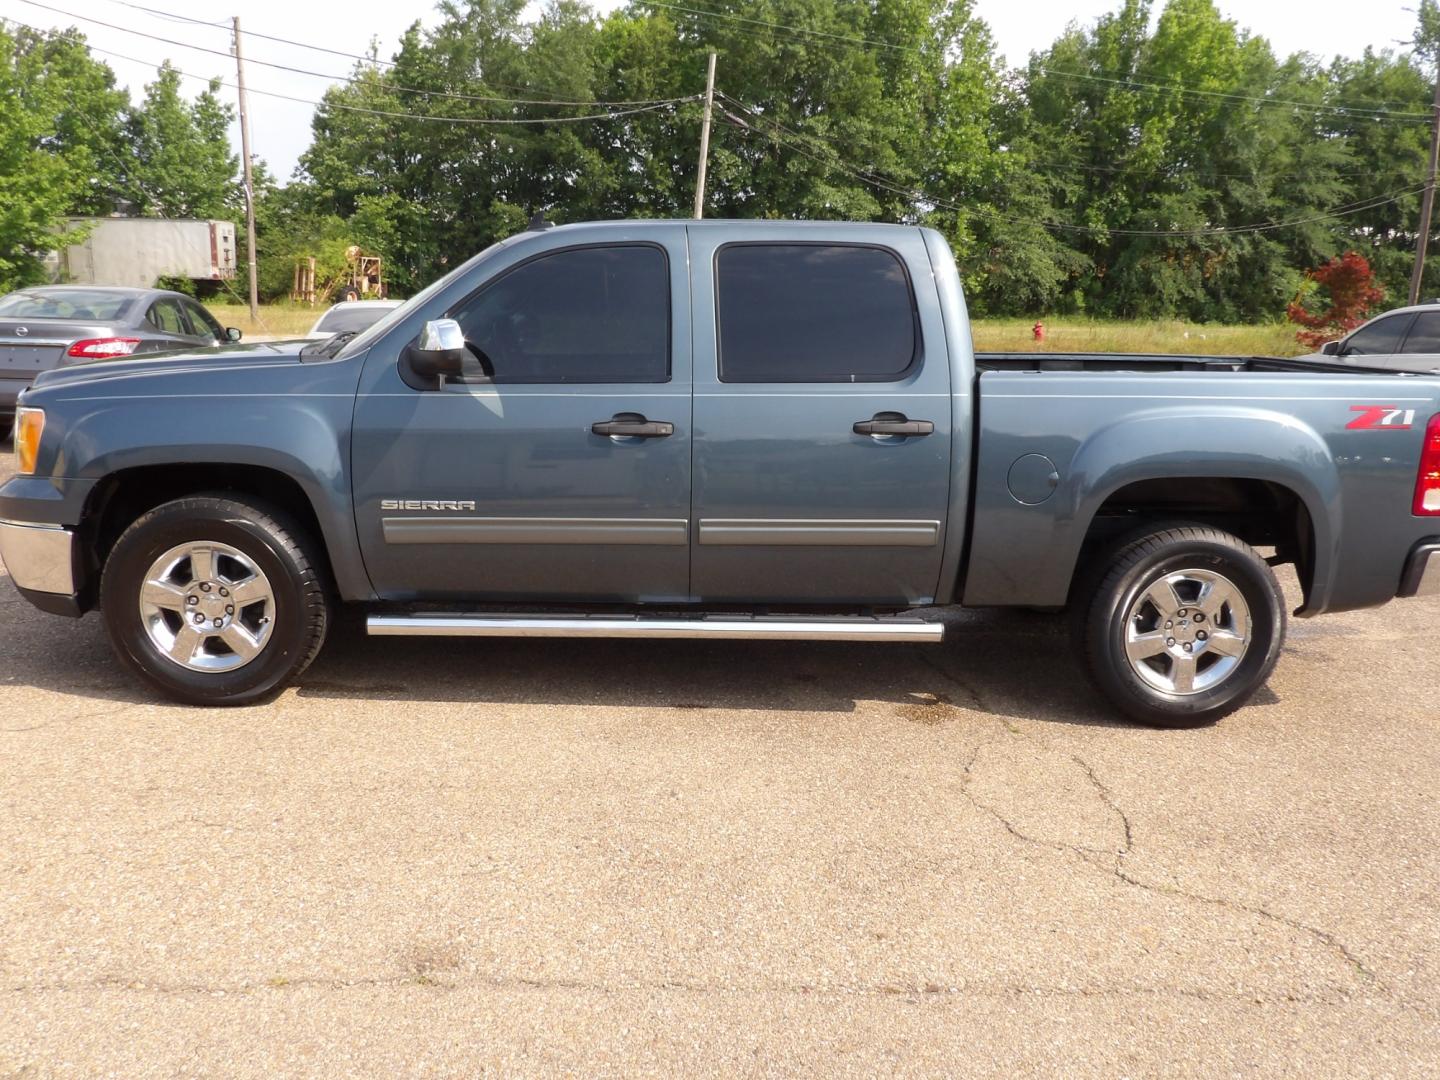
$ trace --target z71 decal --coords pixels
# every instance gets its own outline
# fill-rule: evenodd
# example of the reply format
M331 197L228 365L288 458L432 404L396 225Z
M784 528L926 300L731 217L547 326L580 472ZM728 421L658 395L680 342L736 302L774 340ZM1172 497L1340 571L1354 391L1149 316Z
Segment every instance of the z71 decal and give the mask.
M1389 405L1351 405L1351 411L1361 414L1346 425L1346 429L1361 430L1408 430L1412 426L1414 418L1414 409L1405 410Z

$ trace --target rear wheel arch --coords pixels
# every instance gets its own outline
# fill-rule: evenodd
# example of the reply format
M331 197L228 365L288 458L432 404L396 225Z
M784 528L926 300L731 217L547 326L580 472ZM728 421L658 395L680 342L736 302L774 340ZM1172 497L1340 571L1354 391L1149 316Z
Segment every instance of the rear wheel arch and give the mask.
M1144 532L1158 524L1182 521L1225 531L1254 548L1276 548L1276 563L1293 563L1309 608L1322 555L1316 533L1316 513L1307 497L1291 485L1268 479L1197 474L1193 476L1168 476L1131 480L1108 491L1089 519L1072 567L1071 593L1107 568L1098 564L1125 536Z

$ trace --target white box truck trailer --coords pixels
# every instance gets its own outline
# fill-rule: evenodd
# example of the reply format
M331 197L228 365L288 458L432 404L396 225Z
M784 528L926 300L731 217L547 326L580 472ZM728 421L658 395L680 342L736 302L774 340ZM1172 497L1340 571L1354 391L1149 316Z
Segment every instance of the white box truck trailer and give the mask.
M153 287L160 277L181 277L209 281L223 281L235 278L238 256L234 223L218 220L107 217L68 219L67 232L88 227L88 233L79 241L53 252L50 260L51 274L56 281L103 285Z

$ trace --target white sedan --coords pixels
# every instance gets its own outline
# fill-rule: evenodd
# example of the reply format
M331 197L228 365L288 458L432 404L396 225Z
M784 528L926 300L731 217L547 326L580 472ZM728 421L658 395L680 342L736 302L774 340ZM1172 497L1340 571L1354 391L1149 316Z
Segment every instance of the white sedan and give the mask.
M355 300L335 304L322 314L306 336L311 340L325 340L339 333L363 331L378 321L389 311L401 304L401 300Z

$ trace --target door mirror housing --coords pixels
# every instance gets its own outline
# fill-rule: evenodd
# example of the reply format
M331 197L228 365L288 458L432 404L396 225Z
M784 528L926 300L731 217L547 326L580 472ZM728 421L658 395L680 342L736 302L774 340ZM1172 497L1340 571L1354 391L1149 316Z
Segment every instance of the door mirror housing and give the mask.
M1337 340L1333 340L1324 343L1321 348L1321 354L1329 356L1336 356L1340 355L1340 342Z
M447 376L460 376L467 350L462 329L454 319L439 319L425 322L417 341L406 347L404 359L413 373L428 381Z
M241 341L243 335L241 329L234 327L226 327L224 331L225 339L229 342L233 343Z

